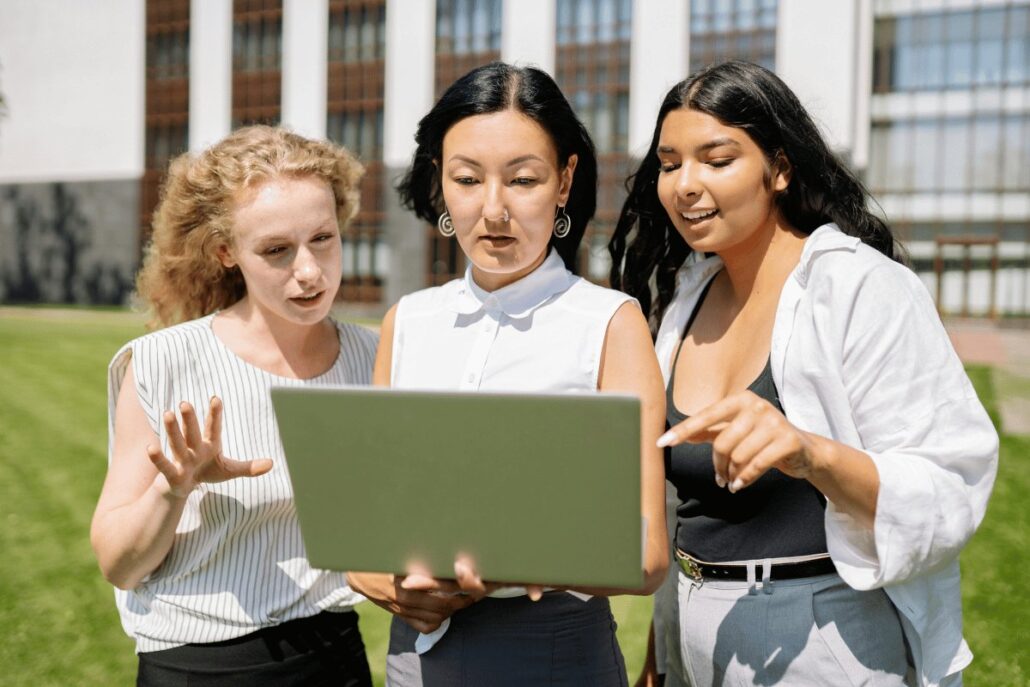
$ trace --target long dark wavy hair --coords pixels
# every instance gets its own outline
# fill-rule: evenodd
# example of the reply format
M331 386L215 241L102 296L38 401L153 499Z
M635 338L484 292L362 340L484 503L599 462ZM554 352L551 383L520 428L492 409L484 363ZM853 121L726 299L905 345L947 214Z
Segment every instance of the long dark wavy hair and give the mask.
M566 166L571 155L576 154L578 159L566 207L572 225L569 233L563 238L551 237L551 244L570 270L575 271L577 251L586 227L596 208L597 162L593 142L554 80L547 73L532 67L518 67L498 61L474 69L460 78L447 89L429 113L420 120L415 137L417 146L411 166L396 187L401 203L420 218L435 225L444 208L439 167L433 162L441 160L443 137L453 125L467 117L512 109L533 119L548 133L557 151L559 170Z
M671 89L661 105L648 154L627 181L628 195L608 247L612 260L610 285L638 299L655 332L666 309L673 297L677 272L692 251L672 223L657 197L657 181L660 166L656 151L664 119L669 112L684 107L713 116L725 125L743 129L763 152L771 166L781 156L792 166L789 186L775 198L779 213L789 225L807 234L829 222L895 260L905 262L903 252L886 223L867 209L868 193L859 180L830 149L800 101L781 79L762 66L742 61L729 61L698 71ZM652 280L658 298L652 296Z

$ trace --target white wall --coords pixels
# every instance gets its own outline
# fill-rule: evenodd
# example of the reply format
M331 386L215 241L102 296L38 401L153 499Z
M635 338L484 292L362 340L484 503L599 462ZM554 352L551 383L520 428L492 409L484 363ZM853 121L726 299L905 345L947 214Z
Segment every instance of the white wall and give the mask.
M503 0L502 13L501 60L506 62L537 67L555 77L556 45L557 0Z
M93 0L84 3L65 0L2 0L0 10L0 89L7 103L7 116L0 121L0 183L132 178L142 175L144 158L144 65L145 61L144 0Z
M851 155L854 151L857 131L862 126L868 129L868 105L864 110L866 122L858 121L856 115L862 110L857 100L860 89L868 89L868 84L859 82L859 55L868 54L868 47L859 45L862 12L871 13L871 6L861 0L782 0L779 4L776 40L776 72L794 91L816 121L833 150ZM862 71L863 80L868 78L867 72Z
M658 111L665 95L671 87L687 76L690 32L689 27L689 3L685 0L654 2L650 0L634 0L632 15L628 154L637 157L645 156L651 140Z
M329 5L328 0L285 0L283 7L282 107L281 123L304 136L319 139L326 138L327 122L327 64Z
M231 128L232 82L232 0L191 0L190 13L189 135L189 150L197 151L215 143L228 134Z
M423 0L391 0L386 7L386 41L384 99L384 145L383 160L387 167L407 167L415 148L414 136L418 122L432 107L434 92L436 3Z

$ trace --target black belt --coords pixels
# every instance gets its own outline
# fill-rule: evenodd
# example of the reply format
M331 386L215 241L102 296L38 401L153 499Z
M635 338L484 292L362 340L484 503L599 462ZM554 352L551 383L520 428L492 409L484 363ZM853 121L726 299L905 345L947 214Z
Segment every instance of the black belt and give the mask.
M748 580L748 566L744 564L716 564L698 561L688 555L678 551L676 557L682 571L690 578L700 581L704 578L740 581ZM770 579L793 579L811 577L837 573L831 558L827 556L809 560L785 563L772 563L770 570ZM762 566L760 561L756 561L756 572L759 580L762 576Z

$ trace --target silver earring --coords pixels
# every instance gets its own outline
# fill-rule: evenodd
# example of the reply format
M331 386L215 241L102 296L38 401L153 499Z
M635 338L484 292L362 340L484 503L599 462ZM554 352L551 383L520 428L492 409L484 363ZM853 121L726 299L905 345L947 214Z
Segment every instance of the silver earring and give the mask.
M571 229L571 220L566 211L564 206L559 206L557 212L553 227L553 233L556 238L563 238L567 236Z
M448 211L444 211L438 218L437 226L439 233L445 237L452 237L455 233L455 228L451 217Z

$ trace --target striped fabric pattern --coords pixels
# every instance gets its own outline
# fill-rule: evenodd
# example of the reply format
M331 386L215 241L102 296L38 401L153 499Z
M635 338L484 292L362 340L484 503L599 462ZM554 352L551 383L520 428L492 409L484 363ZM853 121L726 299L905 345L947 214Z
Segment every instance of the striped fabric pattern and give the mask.
M199 409L207 409L210 397L217 394L224 403L222 440L225 456L237 459L272 458L275 467L264 476L200 485L189 497L171 550L163 563L134 590L114 592L124 629L137 643L136 652L156 651L188 643L215 642L238 637L264 627L330 610L346 610L363 598L348 588L344 575L309 567L294 507L290 481L269 394L271 386L296 387L370 383L377 335L357 325L337 323L341 352L331 368L317 377L303 380L279 376L260 369L238 357L214 335L211 325L214 314L140 337L121 348L110 364L108 376L109 434L113 441L114 405L127 368L132 364L138 398L167 455L168 441L160 415L185 400Z

